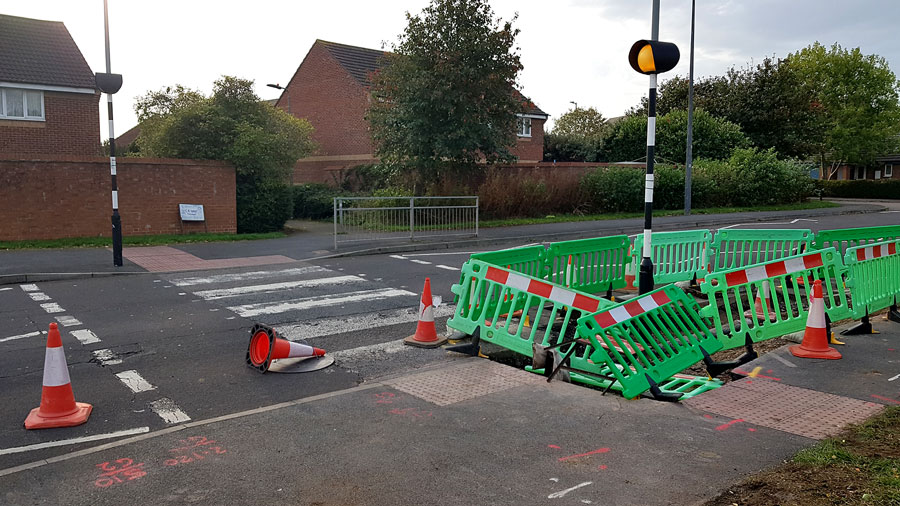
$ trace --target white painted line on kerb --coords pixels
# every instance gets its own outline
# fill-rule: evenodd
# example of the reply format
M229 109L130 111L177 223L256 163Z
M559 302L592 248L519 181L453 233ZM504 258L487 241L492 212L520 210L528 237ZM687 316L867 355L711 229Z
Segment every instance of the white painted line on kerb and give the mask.
M100 362L100 364L104 366L121 364L122 362L115 353L108 349L101 349L99 350L94 350L92 353L95 359Z
M190 421L192 419L176 405L175 402L168 398L162 398L150 403L150 408L168 424L184 422Z
M36 284L24 284L20 285L21 289L27 292L36 291L38 291L38 288Z
M414 259L409 259L409 261L417 264L424 265L431 265L431 262L426 261L422 260Z
M300 322L289 325L276 326L275 328L279 336L289 340L311 339L326 336L366 330L400 324L411 324L417 321L417 308L410 308L358 314L346 317L325 318ZM434 308L434 317L438 318L452 316L455 310L454 306L442 305Z
M28 294L33 301L44 301L51 300L51 297L42 292L28 292Z
M4 455L38 450L55 447L71 445L101 440L146 433L151 430L147 426L137 428L96 435L75 438L34 444L32 445L0 449L0 455Z
M317 307L337 306L344 304L364 301L381 300L388 298L404 296L417 296L413 293L405 290L388 288L386 289L366 290L326 296L295 299L286 301L250 304L227 308L244 317L250 317L265 314L276 314L294 310L302 310Z
M90 330L86 329L71 331L70 334L78 340L82 345L86 345L101 342L97 335Z
M896 381L894 380L900 379L900 374L898 374L888 379L889 382Z
M269 284L244 286L240 287L221 289L199 291L193 293L201 297L206 300L212 300L254 293L270 293L287 289L304 288L327 285L339 285L363 282L366 280L358 276L348 275L331 277Z
M309 266L305 267L267 271L257 271L242 273L224 274L205 277L196 277L182 278L171 280L171 283L177 286L189 286L203 284L222 283L226 283L249 280L309 274L330 271L320 266Z
M66 311L57 303L44 303L39 306L48 313L61 313Z
M5 287L7 288L0 288L0 292L5 291L13 290L13 288L9 287Z
M439 264L435 266L438 268L439 268L452 271L459 271L460 269L455 267Z
M76 326L82 325L82 322L71 316L66 315L62 316L55 317L58 322L65 327Z
M135 370L129 370L115 374L132 392L137 393L156 389L157 388L147 381Z
M2 338L0 338L0 342L4 342L27 338L39 336L42 334L47 334L47 331L36 331L34 332Z

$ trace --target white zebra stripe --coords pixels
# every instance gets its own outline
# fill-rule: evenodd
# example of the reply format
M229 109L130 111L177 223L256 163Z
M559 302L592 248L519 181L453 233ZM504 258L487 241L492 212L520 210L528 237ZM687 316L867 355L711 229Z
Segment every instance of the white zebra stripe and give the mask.
M332 306L355 302L367 301L404 296L416 296L414 293L404 290L388 288L384 289L369 290L317 297L296 299L285 301L250 304L228 307L232 311L243 317L250 317L265 314L275 314L289 311Z
M194 294L206 300L212 300L249 294L264 293L269 293L283 290L299 288L307 288L326 285L340 285L352 283L364 282L366 280L358 276L349 275L331 277L287 282L245 286L231 288L207 290L194 292Z
M204 277L196 277L180 278L169 281L174 285L179 287L206 284L240 282L250 280L310 274L324 272L332 272L328 269L317 266L309 266L305 267L266 271L257 271L241 273L224 274Z

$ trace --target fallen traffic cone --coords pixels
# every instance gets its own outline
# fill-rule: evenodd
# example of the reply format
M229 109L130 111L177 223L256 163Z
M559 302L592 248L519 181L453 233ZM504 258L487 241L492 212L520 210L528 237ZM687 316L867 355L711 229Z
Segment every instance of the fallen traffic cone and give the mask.
M768 310L769 318L770 321L775 321L776 319L771 302L771 293L768 281L763 281L761 288L757 291L753 310L745 312L745 316L750 316L753 312L757 318L764 319L766 314L766 310Z
M65 354L58 329L57 323L50 323L45 354L41 405L30 412L24 423L26 429L38 429L76 426L86 422L92 410L92 405L75 401L67 366Z
M625 273L624 277L626 282L626 286L621 289L628 291L639 290L634 284L636 276L635 273L636 272L634 258L625 265ZM629 256L630 256L633 248L629 247Z
M418 321L415 334L404 339L404 343L409 345L426 348L434 348L443 344L447 341L447 337L438 337L434 321L433 304L430 283L430 278L426 278L418 312Z
M257 323L251 330L251 338L246 356L246 361L249 366L258 370L262 373L267 372L273 360L287 358L322 357L326 354L325 350L279 338L273 328Z
M813 291L805 333L801 345L790 346L790 352L795 356L801 358L839 359L843 356L836 349L829 347L829 339L825 313L821 280L816 280L813 285Z

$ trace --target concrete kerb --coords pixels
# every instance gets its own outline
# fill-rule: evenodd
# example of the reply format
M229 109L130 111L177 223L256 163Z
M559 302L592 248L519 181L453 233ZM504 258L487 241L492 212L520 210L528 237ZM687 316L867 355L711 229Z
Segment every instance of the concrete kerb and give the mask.
M16 274L0 275L0 285L43 282L52 281L85 279L92 278L99 278L130 275L153 274L149 272L83 272L81 273L32 273Z

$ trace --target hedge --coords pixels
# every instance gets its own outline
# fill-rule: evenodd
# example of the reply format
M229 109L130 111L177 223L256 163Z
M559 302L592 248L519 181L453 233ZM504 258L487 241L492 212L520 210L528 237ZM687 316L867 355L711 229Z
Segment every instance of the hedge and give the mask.
M847 198L886 199L900 199L900 179L883 179L877 180L821 181L824 189L824 197Z

